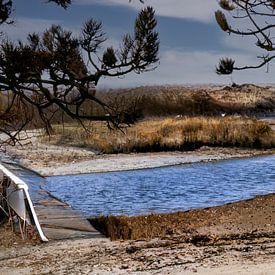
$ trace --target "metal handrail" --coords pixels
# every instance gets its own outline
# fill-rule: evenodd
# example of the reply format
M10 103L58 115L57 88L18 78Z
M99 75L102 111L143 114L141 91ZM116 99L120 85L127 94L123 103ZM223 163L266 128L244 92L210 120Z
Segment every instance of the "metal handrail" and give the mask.
M43 232L36 213L32 202L28 191L28 185L21 179L17 176L15 175L4 166L1 163L0 166L0 171L2 171L4 175L10 179L16 186L17 190L23 190L25 196L28 203L30 209L30 213L29 213L33 219L34 222L41 240L45 242L49 241L48 240L46 236L45 236ZM21 202L25 204L25 201Z

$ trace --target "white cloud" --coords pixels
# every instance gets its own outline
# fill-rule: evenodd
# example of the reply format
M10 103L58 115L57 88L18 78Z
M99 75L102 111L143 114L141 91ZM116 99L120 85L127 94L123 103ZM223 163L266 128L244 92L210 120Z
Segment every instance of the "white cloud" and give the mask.
M125 76L123 79L112 79L108 78L100 80L100 86L113 88L122 87L129 87L147 85L164 85L169 84L176 85L193 84L224 83L229 84L231 80L231 76L218 76L215 72L215 67L221 57L228 56L236 59L236 64L240 66L250 64L255 64L257 61L254 55L244 54L224 53L204 51L188 51L171 49L162 52L159 67L154 71L145 73L138 75L133 74ZM266 73L264 68L257 70L250 70L235 72L232 77L233 81L237 83L270 83L274 82L273 76L274 74L274 70L270 65L270 72Z
M230 83L230 76L218 76L215 72L215 67L221 57L228 56L236 60L236 65L257 64L257 59L254 51L251 47L251 41L243 40L239 37L237 37L232 40L232 36L225 36L224 41L231 50L224 52L196 50L176 49L172 48L168 49L162 49L160 55L160 65L156 70L138 75L133 73L122 79L112 79L108 78L100 80L100 86L115 87L124 87L146 85L177 84L192 84L215 83ZM8 33L10 39L25 39L28 32L41 32L53 24L61 24L65 22L55 21L50 20L23 18L17 18L16 25L5 27L4 31ZM257 83L270 83L274 82L273 76L275 71L270 63L270 72L265 74L265 68L258 70L247 70L233 74L233 80L238 83L250 82ZM119 45L119 41L111 38L110 43L117 46ZM73 32L77 35L79 31L78 26L73 26L78 29Z
M37 33L41 33L51 26L53 24L61 24L61 21L57 21L41 19L36 19L20 17L18 19L17 17L15 24L2 26L1 31L3 31L6 36L11 40L25 40L28 34L31 33L35 32Z
M243 51L248 52L255 54L259 53L260 50L257 46L256 48L255 42L256 42L254 37L246 37L235 35L227 35L225 34L222 38L222 45L233 50L234 49L239 51Z
M213 0L145 0L145 5L153 6L156 11L157 15L169 17L190 19L195 21L208 22L212 21L214 17L214 11L218 9L217 1ZM83 4L87 5L96 3L100 4L111 5L116 5L128 7L132 9L140 10L143 5L137 0L133 0L130 4L128 0L79 0L76 4Z

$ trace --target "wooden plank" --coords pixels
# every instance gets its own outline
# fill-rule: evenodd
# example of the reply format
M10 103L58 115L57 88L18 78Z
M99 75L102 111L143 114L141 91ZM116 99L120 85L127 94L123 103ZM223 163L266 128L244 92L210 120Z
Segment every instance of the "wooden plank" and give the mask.
M99 231L93 232L88 232L82 231L72 230L61 228L55 228L43 227L43 230L46 235L49 239L50 240L62 240L66 239L83 238L103 238L105 237L98 232Z
M41 226L44 233L49 240L57 240L77 238L102 238L105 237L91 225L88 220L84 218L80 212L72 208L66 203L59 200L43 189L45 182L44 178L36 173L15 164L9 164L8 166L11 171L28 184L29 191L34 207L36 213Z

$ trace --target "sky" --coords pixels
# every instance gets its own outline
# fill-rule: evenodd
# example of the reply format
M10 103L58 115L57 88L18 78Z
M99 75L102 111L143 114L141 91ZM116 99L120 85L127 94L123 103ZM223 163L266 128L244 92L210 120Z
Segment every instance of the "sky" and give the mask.
M153 71L140 74L132 73L122 78L106 78L100 80L99 86L106 88L119 88L149 85L178 85L201 84L231 84L233 80L236 83L274 83L274 69L270 63L268 74L266 68L236 72L231 76L220 76L215 73L215 67L221 57L230 57L236 60L236 65L258 64L257 57L260 53L253 40L224 33L217 25L214 16L215 11L219 8L217 0L145 0L145 5L154 6L158 23L157 28L160 40L160 60L157 68ZM73 0L72 6L66 10L57 7L53 4L46 4L47 0L14 0L14 6L15 10L13 15L16 23L11 26L5 26L4 30L9 38L13 40L24 40L29 32L42 32L53 24L58 24L73 31L76 35L80 33L82 24L90 17L101 21L108 38L105 46L118 46L124 34L132 32L136 15L145 6L137 0L132 0L130 4L128 0Z

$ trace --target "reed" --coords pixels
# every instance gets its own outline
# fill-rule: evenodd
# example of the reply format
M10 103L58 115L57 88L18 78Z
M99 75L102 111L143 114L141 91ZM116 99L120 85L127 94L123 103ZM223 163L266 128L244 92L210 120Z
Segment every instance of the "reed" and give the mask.
M85 147L104 153L119 153L142 152L167 151L180 150L190 150L198 148L205 145L210 146L236 147L251 148L273 148L275 144L275 135L267 123L250 118L236 117L196 117L166 118L150 119L138 122L131 127L125 128L123 132L120 130L109 130L104 123L94 123L87 126L90 131L86 131L78 125L54 126L55 133L52 139L53 143Z

